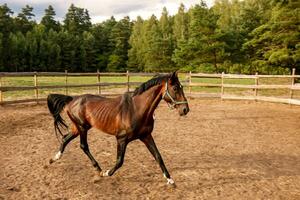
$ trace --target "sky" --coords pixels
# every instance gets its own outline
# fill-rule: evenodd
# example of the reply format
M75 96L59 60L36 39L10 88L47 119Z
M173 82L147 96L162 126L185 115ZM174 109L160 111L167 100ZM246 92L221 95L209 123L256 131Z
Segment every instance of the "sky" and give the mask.
M200 0L0 0L0 5L6 3L9 8L13 10L15 16L20 12L22 7L23 7L27 4L34 8L35 19L39 21L44 14L44 10L51 4L54 8L57 16L56 19L61 21L63 20L69 6L72 2L76 6L83 8L86 8L89 12L92 22L95 23L101 22L113 16L118 20L128 15L131 19L135 19L138 15L145 19L149 18L154 13L158 18L162 11L163 7L166 7L170 15L176 14L180 3L184 4L186 8L188 8L200 2ZM213 0L206 0L206 2L209 7L213 5Z

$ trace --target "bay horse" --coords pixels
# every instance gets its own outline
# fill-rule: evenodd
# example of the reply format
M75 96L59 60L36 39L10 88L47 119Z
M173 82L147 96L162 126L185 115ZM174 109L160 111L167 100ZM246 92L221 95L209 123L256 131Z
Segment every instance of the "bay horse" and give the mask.
M54 124L56 136L60 133L62 137L60 147L54 158L50 159L50 164L60 159L68 143L78 136L80 136L80 146L84 153L88 156L96 170L103 176L111 176L122 166L127 144L132 141L138 139L143 142L159 164L164 176L167 180L167 184L175 184L167 169L151 134L154 126L154 112L162 99L167 102L169 106L177 109L180 116L186 115L189 111L188 103L184 93L183 88L178 78L177 72L165 75L158 75L136 88L133 94L125 93L124 95L114 98L107 98L100 96L87 94L74 97L58 94L50 94L47 99L48 107L54 119ZM87 140L87 131L93 127L116 137L117 143L117 157L115 165L112 169L103 172L99 165L90 152ZM71 122L70 132L67 134L62 134L62 129L69 129L60 113L65 110Z

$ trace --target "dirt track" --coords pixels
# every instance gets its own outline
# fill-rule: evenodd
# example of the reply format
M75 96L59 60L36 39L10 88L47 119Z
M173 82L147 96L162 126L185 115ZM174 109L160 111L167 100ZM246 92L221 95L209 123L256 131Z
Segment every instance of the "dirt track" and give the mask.
M156 113L156 123L153 135L171 175L177 184L176 188L168 187L157 164L142 143L138 141L129 144L126 154L124 166L113 176L101 178L99 182L94 183L95 172L87 157L79 148L79 138L68 146L61 160L49 166L48 161L58 149L58 144L53 131L52 120L45 105L24 105L0 107L0 199L300 199L300 107L291 107L287 105L249 102L210 100L190 100L191 111L187 117L181 119L176 112L169 111L163 102ZM91 151L104 170L113 166L116 155L116 143L114 137L91 130L89 136L89 142Z

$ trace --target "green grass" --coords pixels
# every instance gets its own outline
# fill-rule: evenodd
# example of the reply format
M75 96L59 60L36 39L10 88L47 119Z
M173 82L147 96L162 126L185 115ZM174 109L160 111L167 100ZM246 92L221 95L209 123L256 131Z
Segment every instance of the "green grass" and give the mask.
M4 77L2 80L2 86L34 86L34 77ZM34 90L27 90L23 91L18 91L2 92L4 101L11 100L34 98L35 94ZM56 77L38 76L38 85L44 86L51 85L65 85L65 77ZM97 77L85 76L68 76L68 84L93 84L97 83ZM289 89L268 89L266 90L259 90L258 94L262 96L268 96L289 97ZM292 81L288 78L259 78L259 84L272 84L289 85ZM97 94L98 90L98 87L86 87L82 88L68 88L68 94L73 95L86 93ZM254 95L254 89L226 88L224 90L225 94L244 95ZM192 87L190 91L200 93L216 93L220 94L222 88L218 87ZM226 84L255 85L255 79L224 79L224 83ZM102 93L121 93L127 91L126 86L106 86L101 88ZM116 83L127 82L127 77L123 76L117 76L111 77L103 76L101 78L101 82L112 83ZM221 78L192 78L192 83L200 83L221 84ZM39 90L39 98L43 98L52 93L65 93L65 88L60 89L43 89ZM150 79L152 77L135 76L130 77L130 82L144 82ZM184 74L180 74L180 80L183 82L188 80L188 77ZM300 92L296 91L295 90L294 95L295 98L300 97ZM186 84L185 91L187 94L189 88ZM131 91L136 87L131 86Z
M290 90L288 89L266 89L262 90L258 90L258 95L265 96L270 96L283 97L288 98L289 96ZM289 85L292 83L291 82L290 78L259 78L259 84L268 85ZM237 88L225 88L224 90L224 94L250 96L254 95L255 90L251 89ZM228 78L224 79L224 84L229 84L250 85L254 85L255 83L255 79L229 79ZM221 92L221 88L219 87L192 87L192 92L207 93L219 93ZM192 78L192 82L195 83L204 83L217 84L221 84L221 78ZM300 92L299 92L294 91L294 96L295 98L300 97Z
M2 80L2 86L34 86L34 77L2 77L1 82ZM10 91L1 93L4 101L11 100L15 100L26 99L35 97L35 90L26 90L24 91ZM69 76L67 81L69 85L93 84L97 84L97 77L85 76ZM38 79L38 86L60 85L65 86L65 77L58 77L60 76L55 77L39 76ZM68 94L73 95L88 93L94 94L98 93L98 87L84 87L80 88L68 88ZM107 83L121 83L127 82L127 77L122 76L118 76L112 77L103 76L100 81ZM102 92L118 93L127 91L127 88L124 86L102 86L101 89ZM65 93L65 88L60 89L39 89L38 94L40 98L45 98L48 94L53 93ZM151 77L134 76L130 78L130 82L144 82L151 78ZM135 87L131 86L131 91Z
M224 83L227 84L234 84L247 85L251 85L255 84L255 83L254 79L224 79ZM192 92L212 93L219 93L221 92L221 88L219 87L192 87ZM192 78L192 82L195 83L202 83L217 84L221 84L221 78ZM240 91L244 91L245 89L232 88L234 89L232 90L236 92ZM227 91L231 91L231 89L229 88L225 90ZM248 88L247 90L249 90Z

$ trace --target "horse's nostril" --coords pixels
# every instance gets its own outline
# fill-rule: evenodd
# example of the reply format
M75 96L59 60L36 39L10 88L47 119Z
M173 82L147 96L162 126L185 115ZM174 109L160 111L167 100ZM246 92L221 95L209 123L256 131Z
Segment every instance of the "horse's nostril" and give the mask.
M184 114L187 114L188 110L189 109L185 108L183 110Z

